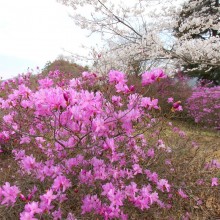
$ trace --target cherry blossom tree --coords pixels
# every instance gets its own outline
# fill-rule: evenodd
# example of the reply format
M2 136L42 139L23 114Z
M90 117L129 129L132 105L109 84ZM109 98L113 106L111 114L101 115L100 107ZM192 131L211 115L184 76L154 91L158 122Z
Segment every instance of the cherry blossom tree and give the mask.
M148 0L134 1L125 4L118 1L86 0L88 1L62 0L57 0L68 6L72 6L75 12L72 16L76 24L83 28L91 31L91 34L99 33L104 43L98 49L93 47L90 54L93 60L93 68L103 74L111 69L119 69L122 71L140 73L142 69L150 69L154 66L164 65L162 67L167 66L170 62L170 58L175 58L174 54L170 54L171 47L168 43L164 43L164 39L171 38L170 32L172 29L173 22L171 22L170 15L178 12L175 1L171 0L165 3L159 0L153 1Z
M219 40L220 32L220 7L219 0L198 0L200 1L193 0L188 1L190 2L185 3L181 12L178 21L176 25L176 33L177 41L175 53L176 52L184 62L185 69L190 75L199 77L199 78L212 80L216 84L220 84L220 56L219 52L220 48L220 38Z
M91 34L95 33L99 33L103 42L102 47L92 49L90 54L93 60L93 68L98 72L103 73L113 68L128 72L132 72L140 74L142 70L158 66L168 69L180 68L186 66L185 71L189 71L197 70L196 75L202 71L208 76L212 75L212 72L219 68L219 57L220 41L218 40L219 20L219 3L217 0L205 1L197 1L193 0L187 1L157 1L145 0L133 1L127 4L116 1L104 0L86 0L82 1L74 0L56 0L68 6L72 6L75 11L73 18L76 24L83 28L91 31Z

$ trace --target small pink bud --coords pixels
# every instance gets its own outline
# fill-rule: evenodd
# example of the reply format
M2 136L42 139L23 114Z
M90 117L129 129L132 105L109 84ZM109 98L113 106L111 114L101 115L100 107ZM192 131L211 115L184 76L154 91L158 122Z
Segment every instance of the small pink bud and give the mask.
M66 102L68 102L69 98L67 93L64 93L63 96Z
M29 201L32 199L32 195L30 193L27 198L28 202Z
M135 86L133 85L131 85L129 89L132 93L133 92L135 91Z
M26 201L26 199L24 195L22 194L20 194L20 198L22 201Z

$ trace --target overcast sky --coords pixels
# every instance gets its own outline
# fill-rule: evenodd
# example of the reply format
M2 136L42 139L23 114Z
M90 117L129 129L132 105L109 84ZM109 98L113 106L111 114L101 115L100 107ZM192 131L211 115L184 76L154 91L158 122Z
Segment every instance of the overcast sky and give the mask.
M0 76L4 79L10 78L24 72L29 68L35 69L37 66L43 68L47 61L52 61L62 54L65 55L70 55L63 50L66 50L83 55L85 55L89 52L86 49L82 50L81 45L86 45L87 47L96 46L92 44L99 42L96 37L87 37L89 32L85 32L75 25L73 21L69 16L73 12L71 8L58 3L54 0L0 0ZM182 0L177 0L177 2L184 1ZM83 9L85 13L89 13ZM118 0L113 0L117 2Z
M81 44L90 45L92 41L87 37L87 34L78 27L74 25L73 21L68 14L71 13L71 8L68 8L58 3L54 0L0 0L0 75L3 79L10 78L26 71L28 67L35 69L38 65L42 69L47 61L52 61L62 54L65 54L64 49L71 51L81 50Z

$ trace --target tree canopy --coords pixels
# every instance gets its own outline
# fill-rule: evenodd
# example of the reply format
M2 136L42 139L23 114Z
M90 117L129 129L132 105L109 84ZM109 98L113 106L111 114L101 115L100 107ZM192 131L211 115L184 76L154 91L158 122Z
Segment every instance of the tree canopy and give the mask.
M220 38L219 40L220 32L220 9L219 0L204 0L206 1L198 0L191 0L184 4L177 23L175 30L175 34L178 40L183 46L191 43L191 48L188 48L183 59L186 61L183 65L185 72L192 76L197 77L201 79L207 79L212 81L216 84L220 84L220 61L219 57L220 45ZM190 51L194 46L196 54L197 53L194 57L190 55Z
M91 56L94 60L93 68L96 72L105 73L111 69L117 69L127 72L141 73L143 69L149 69L156 66L159 66L169 70L184 67L184 72L191 73L191 75L200 78L206 78L214 80L218 85L218 79L220 63L220 59L219 22L219 0L190 0L181 6L172 0L164 2L160 1L141 0L126 4L119 3L109 0L86 0L82 1L74 0L57 0L63 4L73 7L76 13L72 16L76 24L83 28L91 31L91 34L95 33L99 33L103 40L104 44L103 48L92 48ZM82 7L88 7L92 13L81 13Z

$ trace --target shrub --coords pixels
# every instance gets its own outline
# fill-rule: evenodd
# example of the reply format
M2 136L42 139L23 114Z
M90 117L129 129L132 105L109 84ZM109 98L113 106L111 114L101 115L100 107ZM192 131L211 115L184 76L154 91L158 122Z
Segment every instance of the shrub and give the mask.
M199 165L190 162L196 153L190 144L186 147L185 133L169 124L169 128L165 127L166 120L161 116L157 98L144 95L145 86L140 94L135 92L133 86L128 84L126 75L118 71L111 71L107 79L102 78L101 83L99 77L93 73L84 72L80 78L75 78L62 84L55 83L57 79L55 73L44 79L40 78L38 88L31 90L25 83L21 84L0 100L3 114L2 118L0 138L5 139L16 137L14 144L13 154L19 168L19 175L25 177L20 183L13 184L8 182L4 183L0 189L0 200L2 205L12 206L16 203L18 208L17 213L21 220L32 219L74 219L82 214L85 218L94 219L101 217L105 219L127 219L145 217L159 219L172 211L176 212L178 203L180 215L185 214L185 206L190 206L194 203L198 205L201 193L196 185L197 178L190 173L194 168L206 187L211 187L211 174L205 170L202 160ZM151 84L166 77L160 69L160 74L150 78L144 76L144 85ZM167 143L165 133L166 129L171 129L173 133L178 136L178 143ZM181 104L170 99L169 104L174 113L181 110ZM219 178L213 177L212 186L214 192ZM94 87L99 88L101 84L105 86L100 90L92 91ZM188 165L187 169L183 170L181 164ZM180 162L179 155L185 155ZM34 180L34 184L29 184L30 180ZM181 204L185 204L184 208L180 208ZM155 75L155 70L150 74Z
M131 74L128 78L129 82L134 84L135 89L139 93L144 94L150 97L155 97L157 98L163 115L164 115L168 118L172 117L182 119L190 119L186 107L185 109L187 99L191 96L192 92L192 86L190 86L190 79L187 77L181 75L177 75L172 78L168 77L162 80L156 80L152 85L146 86L143 88L141 85L141 78L137 78L136 76L132 75ZM172 97L175 101L180 101L182 106L183 106L183 111L176 112L176 114L171 114L171 110L172 106L168 101L168 97Z
M194 89L194 90L192 94L187 100L187 105L186 107L190 116L193 117L196 123L201 123L207 126L216 127L214 128L220 129L220 86L210 87L210 88L206 86L199 86Z

